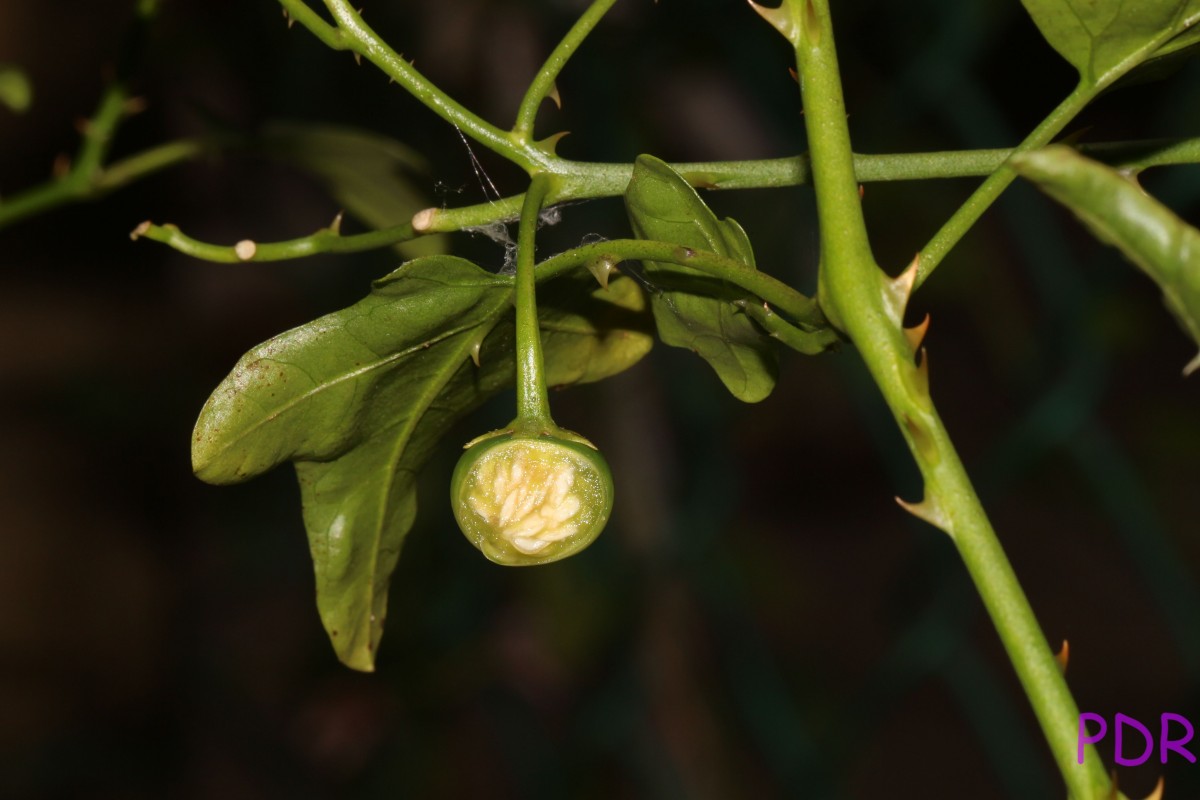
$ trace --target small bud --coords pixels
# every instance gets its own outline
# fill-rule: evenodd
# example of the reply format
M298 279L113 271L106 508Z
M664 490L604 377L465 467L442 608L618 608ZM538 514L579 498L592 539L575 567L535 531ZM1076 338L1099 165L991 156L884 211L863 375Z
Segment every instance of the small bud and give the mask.
M255 242L251 240L241 240L234 247L234 251L237 257L242 261L249 261L254 257L257 251L257 246Z
M414 231L419 233L428 231L432 229L437 210L436 208L428 208L415 213L411 222Z
M132 241L136 241L137 240L148 232L152 225L151 221L147 220L141 223L130 232L129 236Z

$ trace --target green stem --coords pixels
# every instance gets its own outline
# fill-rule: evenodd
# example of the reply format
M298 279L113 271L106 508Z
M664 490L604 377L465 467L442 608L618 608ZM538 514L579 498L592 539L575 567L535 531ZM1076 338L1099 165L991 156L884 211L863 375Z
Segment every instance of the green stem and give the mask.
M1016 172L1007 165L1007 157L1004 163L989 176L943 225L921 251L917 279L918 287L928 278L949 252L1016 177ZM1046 146L1098 94L1099 89L1087 83L1080 83L1010 154L1009 156Z
M426 78L370 28L347 0L324 0L337 25L335 30L301 0L279 0L289 14L331 48L350 51L370 61L422 103L472 139L532 173L544 167L546 155L534 146L515 143L506 132L487 122L451 98Z
M266 262L294 259L324 253L338 253L357 252L382 248L414 238L412 224L408 223L361 234L343 236L333 228L324 228L309 236L280 242L262 243L245 240L234 245L219 245L202 242L188 236L172 224L156 225L145 221L129 234L133 240L144 238L165 244L178 251L197 258L217 263Z
M552 177L544 174L534 176L525 197L518 228L515 287L516 325L516 354L517 422L544 428L553 426L549 405L536 303L535 248L535 234L542 206Z
M252 261L284 260L319 254L356 252L390 246L424 234L452 232L518 218L524 195L517 195L490 202L451 209L426 208L414 218L420 225L402 224L365 234L343 237L328 229L288 241L260 244ZM219 145L193 139L164 145L115 163L99 172L88 191L76 195L54 183L17 195L0 205L0 227L18 218L78 199L90 199L143 176L192 158ZM992 174L1014 151L1010 149L853 156L855 175L859 183L887 181L957 178ZM719 189L742 189L792 186L811 183L808 155L770 160L678 163L671 166L696 185ZM1152 167L1200 162L1200 139L1104 143L1080 146L1081 153L1119 168L1136 172ZM633 171L631 164L602 164L559 160L551 164L563 177L553 189L552 203L622 195ZM232 247L200 242L165 224L144 229L144 236L198 258L227 264L240 261Z
M528 142L533 133L535 119L538 111L545 98L555 90L556 79L575 51L617 0L593 0L592 4L580 17L550 54L528 88L520 105L512 132L514 138L521 143Z
M902 326L904 310L915 278L915 269L891 281L876 266L868 243L859 200L827 0L785 0L784 10L789 13L804 104L804 113L812 155L822 248L820 283L822 308L853 341L891 409L925 480L926 499L908 510L948 533L957 547L1034 710L1068 788L1075 800L1101 800L1111 791L1110 781L1094 749L1086 749L1084 765L1075 764L1079 713L1053 655L929 396L927 362L913 364L919 341L911 341Z
M569 250L544 260L537 268L538 281L548 280L592 262L604 261L614 266L623 261L634 260L670 263L686 266L739 287L754 297L767 303L790 320L813 331L827 329L827 324L814 301L764 272L749 268L739 261L713 253L683 247L672 243L646 240L623 239L598 242Z

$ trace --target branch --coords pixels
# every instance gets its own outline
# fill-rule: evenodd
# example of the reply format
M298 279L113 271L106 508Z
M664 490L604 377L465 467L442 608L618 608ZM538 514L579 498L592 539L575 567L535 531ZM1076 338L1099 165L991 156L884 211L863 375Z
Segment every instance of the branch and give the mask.
M329 25L302 0L278 0L291 19L298 21L332 49L352 51L357 59L366 58L423 104L477 142L530 172L538 171L544 167L545 154L533 146L516 142L506 132L487 122L451 98L417 70L366 24L359 13L345 0L325 0L325 5L335 20L336 28Z
M576 22L550 54L528 88L520 105L512 133L520 142L527 142L532 135L537 112L547 96L553 97L557 105L561 106L561 100L557 97L556 79L573 53L591 32L611 7L615 4L616 0L593 0L591 5Z
M713 253L679 246L673 243L632 239L618 239L585 245L556 255L540 263L537 268L538 281L548 280L593 262L603 262L611 266L626 260L666 262L688 267L737 286L770 305L810 333L826 329L828 324L814 301L766 273L753 269L736 260Z
M325 253L348 253L387 247L423 235L460 231L464 229L516 220L525 196L517 195L490 202L450 209L427 208L414 215L412 222L354 236L342 236L332 229L322 229L309 236L281 242L256 244L255 254L249 259L238 258L233 245L208 244L188 237L175 226L143 223L132 237L156 240L197 258L224 263L283 260ZM973 151L854 156L855 176L861 182L957 178L992 174L1014 151L1007 149ZM671 165L696 186L720 189L768 188L811 184L811 176L807 154L790 158L735 162L701 162ZM1200 138L1195 139L1105 143L1079 147L1082 153L1122 169L1134 171L1171 164L1200 163ZM560 161L576 179L567 182L569 189L557 188L550 202L557 203L623 195L632 173L632 165ZM92 196L214 147L201 142L184 141L165 145L111 166L99 175ZM0 227L5 206L0 204Z

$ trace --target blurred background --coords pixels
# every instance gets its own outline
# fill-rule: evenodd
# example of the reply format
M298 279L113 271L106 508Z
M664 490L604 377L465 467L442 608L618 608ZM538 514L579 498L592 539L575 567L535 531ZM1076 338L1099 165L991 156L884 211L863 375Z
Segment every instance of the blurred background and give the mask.
M0 797L49 798L1056 798L1064 792L1021 690L948 539L898 510L892 496L918 498L921 486L900 438L852 349L814 359L784 355L777 391L755 407L734 402L699 358L660 346L636 368L612 381L555 395L557 421L593 437L613 465L618 502L609 531L580 557L532 570L490 565L456 530L444 494L459 443L511 417L511 396L502 396L456 430L426 471L419 516L392 584L389 619L375 675L356 674L337 663L314 608L312 571L290 467L237 487L207 487L190 474L189 434L202 402L245 350L276 333L353 302L402 258L390 251L261 265L209 265L127 233L148 217L214 243L293 238L326 226L340 207L311 173L269 155L208 155L92 202L61 208L0 231ZM1070 639L1070 682L1082 711L1131 714L1155 730L1162 711L1200 720L1200 540L1195 508L1200 447L1200 377L1179 377L1195 348L1165 311L1154 286L1028 186L1013 186L912 301L913 320L930 311L933 393L1051 643ZM621 0L560 78L563 109L543 108L538 133L571 130L558 152L577 159L629 161L643 151L671 160L774 157L805 149L787 45L738 0ZM271 0L173 0L155 21L130 83L147 108L120 127L112 157L216 129L251 132L277 120L356 126L407 144L425 160L402 177L421 204L459 206L486 199L462 139L378 73L285 24ZM870 153L1012 146L1072 88L1073 72L1041 40L1017 0L847 0L834 6L855 149ZM131 0L7 0L0 8L0 60L28 71L35 101L23 116L0 108L0 196L48 181L55 158L78 148L76 121L89 115L123 51ZM510 125L526 81L585 4L579 0L368 0L365 19L443 88L494 123ZM754 241L760 267L811 292L818 255L809 189L706 194L717 213L738 218ZM1200 63L1163 81L1106 95L1073 126L1091 141L1200 134ZM898 272L972 188L974 180L867 185L864 202L879 262ZM548 251L629 233L619 199L569 207L542 239ZM1142 797L1165 772L1169 798L1200 797L1200 767L1179 759L1119 771L1121 789ZM1200 222L1200 166L1146 172L1143 184L1193 223ZM493 267L504 251L486 238L458 235L443 245ZM522 191L521 175L476 147L482 166L504 195Z

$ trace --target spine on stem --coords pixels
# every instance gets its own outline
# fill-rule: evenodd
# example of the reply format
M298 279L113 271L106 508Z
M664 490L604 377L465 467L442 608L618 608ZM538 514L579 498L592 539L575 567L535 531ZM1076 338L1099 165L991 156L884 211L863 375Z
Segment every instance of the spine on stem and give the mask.
M1064 779L1075 800L1097 800L1111 796L1112 786L1095 751L1087 748L1083 765L1076 763L1079 714L1066 682L936 411L929 393L928 362L921 345L929 319L907 330L903 325L904 311L920 270L919 257L895 279L880 271L871 252L860 201L827 0L786 0L779 9L754 8L794 45L803 101L820 229L821 257L818 299L827 317L854 342L892 411L925 480L925 498L918 503L900 505L949 534L958 549L1031 702Z

